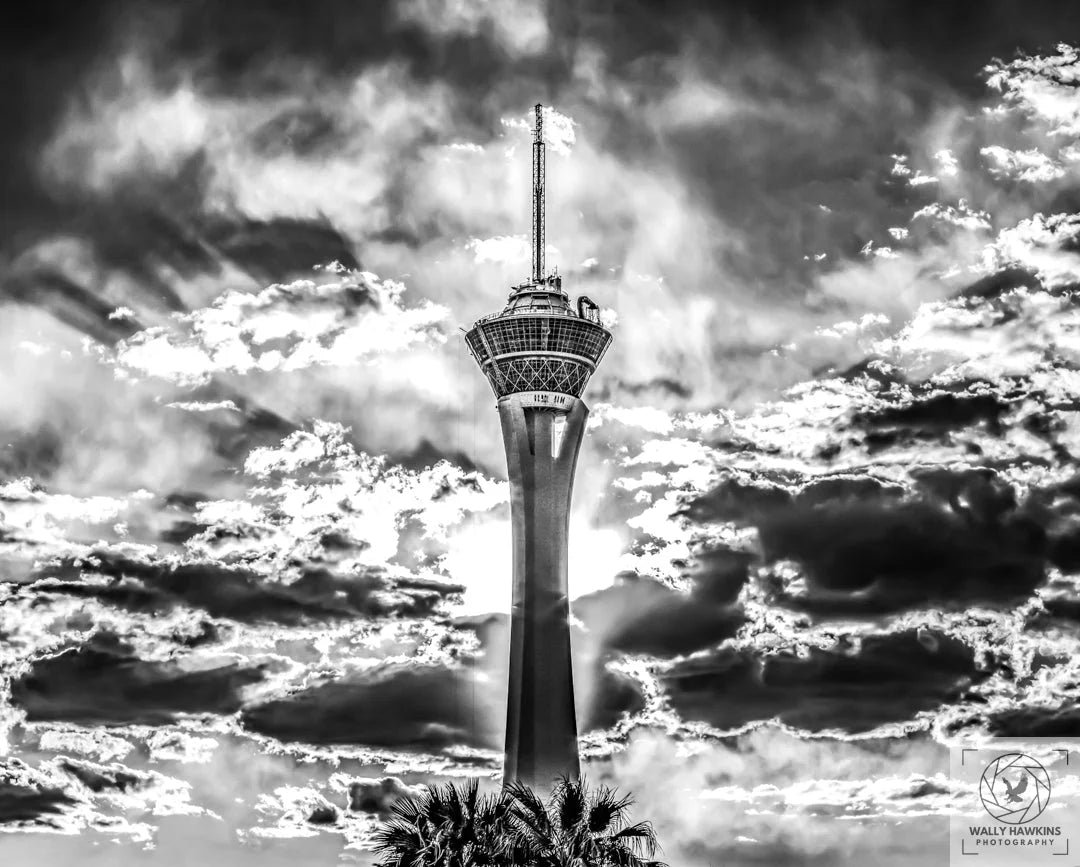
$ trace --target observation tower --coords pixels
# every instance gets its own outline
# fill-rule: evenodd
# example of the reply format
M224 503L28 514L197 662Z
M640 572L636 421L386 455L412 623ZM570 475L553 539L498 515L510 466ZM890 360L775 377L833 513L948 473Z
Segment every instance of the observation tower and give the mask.
M480 318L465 335L469 351L487 378L497 398L510 481L513 548L513 583L504 785L517 780L532 786L548 787L560 773L577 780L579 768L570 643L567 568L568 521L575 468L589 410L580 396L611 342L611 334L600 322L598 306L583 295L572 305L559 276L545 273L545 153L542 106L536 105L532 168L532 279L512 288L503 311Z

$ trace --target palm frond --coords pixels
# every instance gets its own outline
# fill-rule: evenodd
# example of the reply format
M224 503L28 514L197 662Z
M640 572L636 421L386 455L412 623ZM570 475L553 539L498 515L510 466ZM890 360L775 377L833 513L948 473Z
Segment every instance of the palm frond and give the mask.
M656 853L659 846L654 830L650 822L642 821L626 827L608 837L613 842L617 842L621 844L627 844L636 855L639 851L651 859Z
M510 831L522 844L532 850L540 851L554 844L554 837L549 826L528 811L523 811L515 805L507 816L507 824Z
M461 789L461 798L466 807L470 812L474 812L480 798L479 793L479 779L474 777L469 780Z
M419 827L411 823L398 819L392 819L383 824L375 833L374 839L378 841L384 839L390 843L396 844L421 839L421 832Z
M423 862L423 854L425 847L425 840L419 829L413 825L400 820L392 820L379 829L374 836L375 851L385 857L380 863L386 867L419 867Z
M422 806L422 802L427 800L423 795L418 798L412 797L408 797L397 800L390 806L390 813L392 817L399 818L408 822L417 822L423 819L425 812Z
M557 785L553 793L553 800L557 809L558 825L560 830L565 834L573 834L579 831L586 814L587 802L584 784L563 778Z
M593 795L589 807L588 823L589 830L593 833L603 833L621 826L625 821L626 812L633 801L630 796L618 797L616 791L606 786L600 786Z
M546 805L532 789L518 781L514 781L506 787L506 791L511 800L511 812L527 822L530 827L535 827L540 834L547 836L553 836L554 829Z
M608 867L670 867L665 862L644 859L625 849L615 849L605 853L601 862Z

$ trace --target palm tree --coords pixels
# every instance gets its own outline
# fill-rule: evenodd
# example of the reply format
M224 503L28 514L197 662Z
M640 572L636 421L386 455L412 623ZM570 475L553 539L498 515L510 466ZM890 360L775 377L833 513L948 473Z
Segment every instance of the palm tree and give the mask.
M513 783L505 790L510 799L509 822L517 852L525 858L519 863L535 867L668 867L662 862L653 860L660 846L649 822L628 823L628 811L633 799L628 796L619 797L614 790L602 785L590 794L584 781L578 782L563 777L558 781L546 803L528 787L520 783Z
M627 813L632 799L617 796L613 790L602 786L590 794L585 784L560 778L546 804L531 788L517 782L496 795L480 796L476 779L459 788L452 784L431 788L422 797L399 800L391 809L391 816L375 834L376 851L383 857L379 867L579 867L667 867L662 862L651 860L659 846L649 822L628 824Z
M381 867L491 867L510 863L505 858L512 850L512 838L507 821L509 805L503 795L479 795L478 780L472 780L459 788L453 784L433 787L417 798L405 798L393 803L390 817L377 831L374 838L376 851L382 856Z

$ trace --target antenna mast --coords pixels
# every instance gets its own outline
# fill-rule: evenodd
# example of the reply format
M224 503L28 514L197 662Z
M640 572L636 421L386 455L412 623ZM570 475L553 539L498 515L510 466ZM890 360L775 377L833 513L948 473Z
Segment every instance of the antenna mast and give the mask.
M532 203L533 281L539 283L545 278L545 147L543 139L543 126L542 105L538 103L535 107L535 122L533 148L532 181Z

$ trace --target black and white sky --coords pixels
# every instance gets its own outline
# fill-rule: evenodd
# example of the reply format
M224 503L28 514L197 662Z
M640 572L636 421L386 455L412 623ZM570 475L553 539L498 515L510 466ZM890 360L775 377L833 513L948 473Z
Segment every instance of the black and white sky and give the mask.
M501 758L510 541L505 465L494 401L460 334L528 275L530 107L547 105L549 264L602 307L616 341L585 395L592 412L575 485L570 557L579 716L587 776L632 791L675 865L946 863L948 818L966 796L948 777L948 746L985 735L1080 735L1080 48L1080 6L1058 2L651 2L507 0L34 2L0 11L0 190L0 860L12 864L367 863L378 804L420 784L479 774L495 783Z

